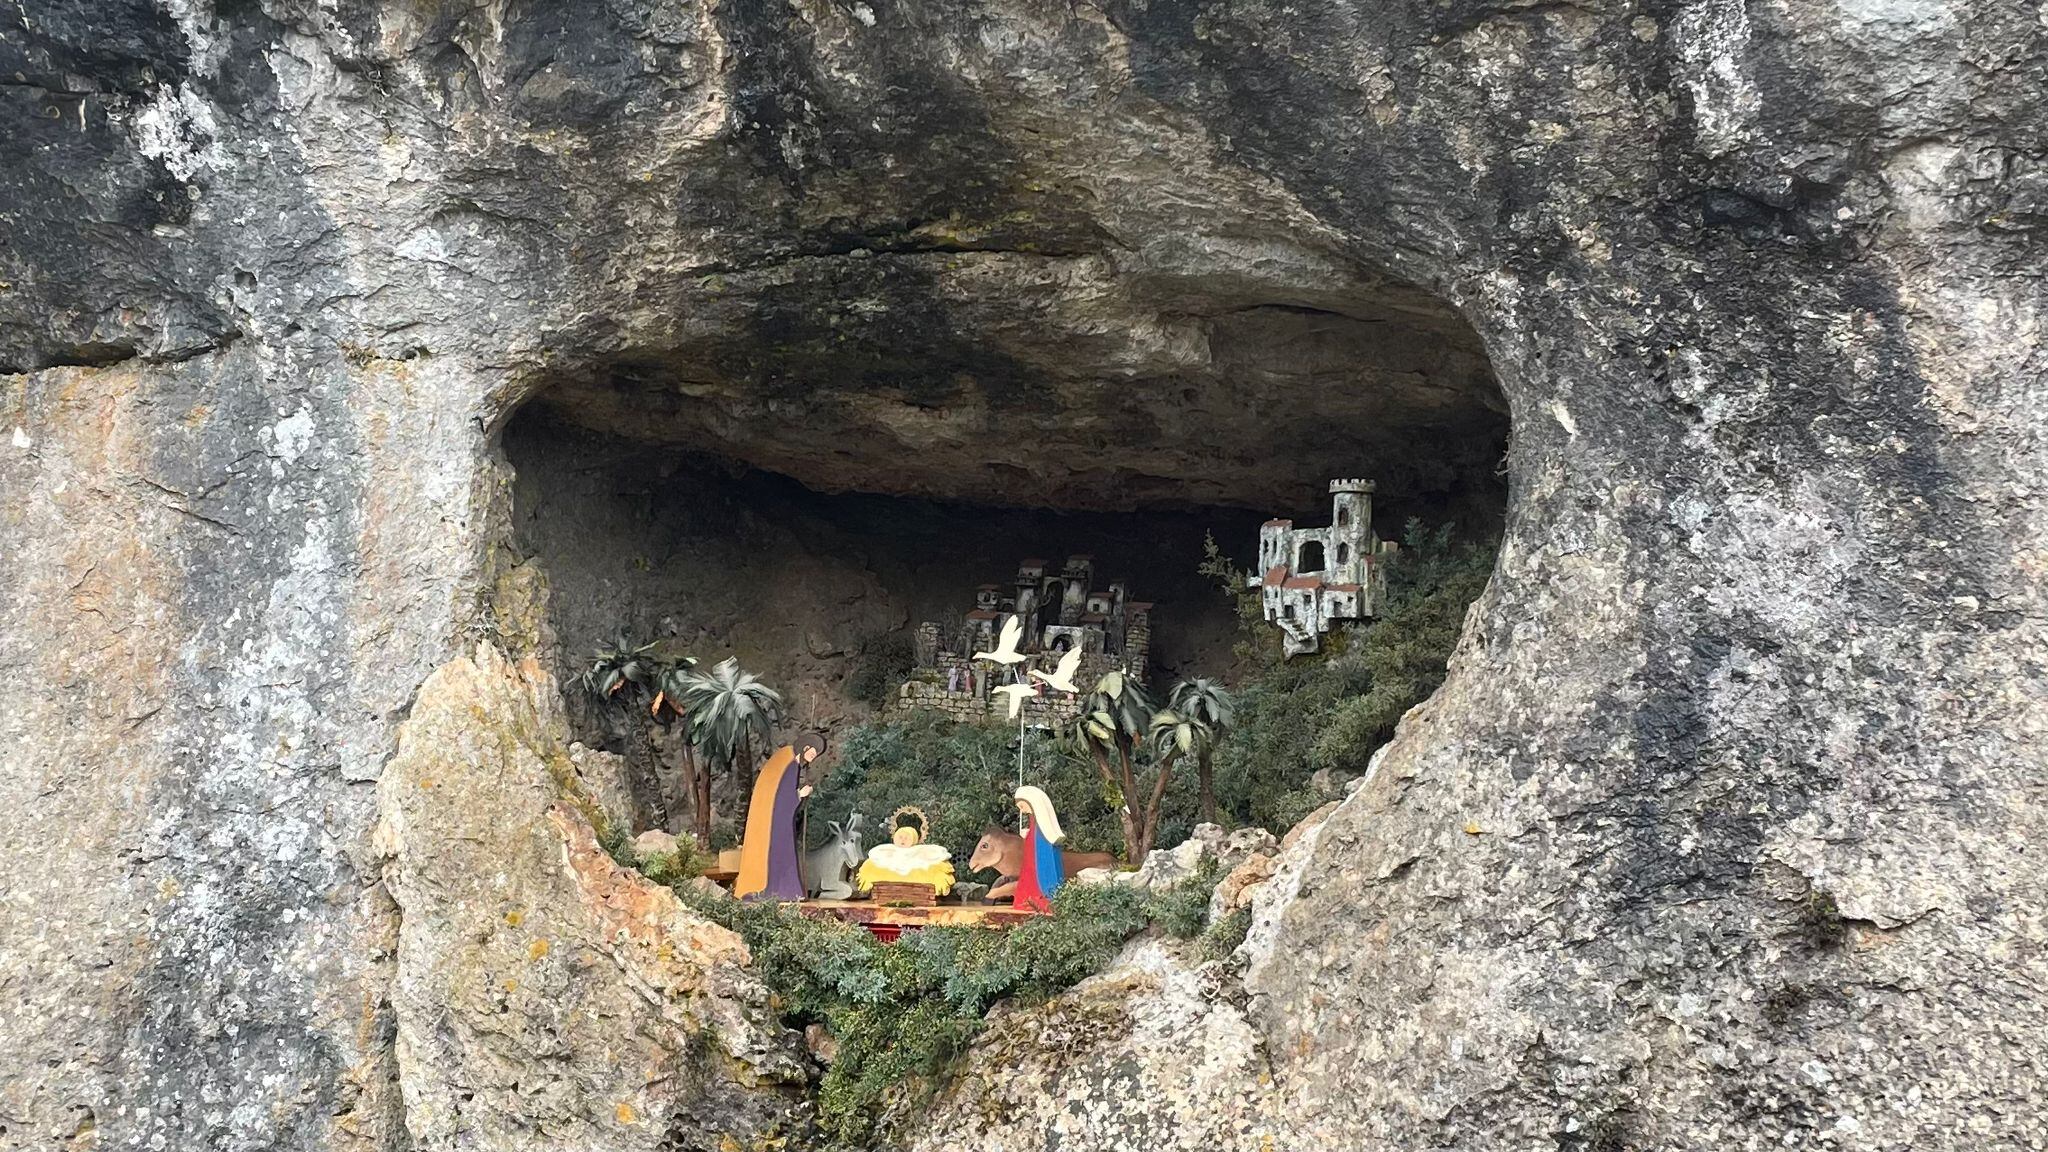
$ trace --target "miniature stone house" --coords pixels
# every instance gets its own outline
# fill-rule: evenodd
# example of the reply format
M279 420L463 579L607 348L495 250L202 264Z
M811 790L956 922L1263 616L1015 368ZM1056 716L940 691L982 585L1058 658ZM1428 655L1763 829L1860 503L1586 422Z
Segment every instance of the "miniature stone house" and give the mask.
M1330 482L1333 507L1331 525L1321 528L1297 528L1287 519L1268 520L1260 529L1258 566L1249 586L1261 590L1264 618L1282 629L1285 652L1291 656L1317 651L1321 637L1342 621L1371 618L1384 591L1383 558L1397 547L1378 538L1371 528L1373 480L1341 479Z
M963 615L960 627L950 630L933 620L920 625L915 641L913 675L899 690L895 708L935 710L966 722L1008 722L1007 704L991 690L1026 674L1022 666L1006 671L973 661L972 652L994 649L1006 618L1015 613L1024 628L1020 650L1035 656L1028 666L1049 670L1066 651L1078 648L1083 654L1074 680L1085 688L1113 669L1142 678L1147 673L1152 603L1131 600L1122 581L1096 589L1093 557L1075 554L1056 570L1037 557L1021 562L1007 596L1003 585L985 584L975 589L975 607ZM1024 722L1033 727L1057 727L1074 719L1079 702L1055 693L1025 701Z

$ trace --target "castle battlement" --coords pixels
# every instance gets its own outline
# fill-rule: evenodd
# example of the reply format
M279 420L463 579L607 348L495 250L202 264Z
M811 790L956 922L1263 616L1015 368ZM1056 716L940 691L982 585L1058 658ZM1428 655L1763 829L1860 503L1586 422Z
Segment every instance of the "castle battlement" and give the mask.
M1283 630L1288 656L1316 651L1321 637L1341 621L1371 618L1385 592L1381 557L1394 548L1373 533L1371 495L1377 486L1371 479L1349 478L1331 480L1332 514L1329 527L1296 529L1290 519L1267 520L1260 528L1258 564L1248 586L1260 590L1265 618Z

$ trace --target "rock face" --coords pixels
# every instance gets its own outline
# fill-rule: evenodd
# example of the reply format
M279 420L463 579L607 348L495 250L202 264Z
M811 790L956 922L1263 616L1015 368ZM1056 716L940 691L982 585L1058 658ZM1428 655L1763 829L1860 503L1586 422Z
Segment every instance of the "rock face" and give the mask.
M568 756L559 689L530 659L516 666L489 645L443 666L424 683L379 785L377 845L400 922L392 985L398 1072L408 1134L415 1149L717 1149L774 1135L808 1079L799 1037L776 1021L765 990L746 969L748 949L736 935L683 909L671 892L614 863L599 845L591 822L618 819L592 803Z
M1079 507L1290 501L1333 471L1379 473L1385 492L1450 494L1486 483L1511 416L1505 546L1445 686L1256 901L1236 1019L1201 1106L1152 1127L1131 1108L1085 1107L1061 1120L1061 1148L1228 1147L1254 1087L1276 1141L1330 1149L2040 1146L2048 1021L2041 764L2048 759L2048 474L2042 341L2047 33L2032 6L2002 0L1589 3L818 3L58 0L0 10L0 800L1 1143L13 1146L397 1149L437 1135L456 1086L406 1057L405 941L429 938L379 882L377 783L420 682L484 635L528 653L548 637L528 618L499 433L514 412L731 456L819 486ZM1117 994L1130 1019L1194 1008L1166 968ZM568 1132L611 1133L596 1082L552 1099ZM1161 1084L1156 1046L1085 1066L1101 1083ZM541 832L489 842L538 866ZM1015 1033L1004 1068L1053 1058ZM457 840L445 868L499 865Z

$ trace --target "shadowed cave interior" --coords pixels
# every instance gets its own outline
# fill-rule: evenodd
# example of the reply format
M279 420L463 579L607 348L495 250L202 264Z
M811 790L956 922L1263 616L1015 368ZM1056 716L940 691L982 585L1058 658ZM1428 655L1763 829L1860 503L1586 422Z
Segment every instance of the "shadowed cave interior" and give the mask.
M707 666L730 655L784 693L792 723L833 728L873 714L845 689L867 651L906 642L921 621L959 619L982 584L1010 582L1023 558L1093 554L1099 578L1125 580L1133 598L1154 604L1150 681L1233 676L1233 605L1198 568L1207 535L1243 570L1255 564L1259 524L1278 516L1308 527L1331 523L1330 479L1347 475L1375 480L1374 527L1395 540L1409 517L1489 540L1501 531L1508 413L1476 335L1447 309L1408 293L1394 305L1368 297L1315 307L1277 301L1178 303L1158 323L1193 336L1157 364L1121 353L1109 337L1050 331L980 347L925 331L946 320L852 307L839 295L811 300L815 316L751 330L614 356L548 380L505 426L501 445L514 471L514 546L547 572L564 683L601 644L661 639ZM570 690L571 716L587 743L634 750Z

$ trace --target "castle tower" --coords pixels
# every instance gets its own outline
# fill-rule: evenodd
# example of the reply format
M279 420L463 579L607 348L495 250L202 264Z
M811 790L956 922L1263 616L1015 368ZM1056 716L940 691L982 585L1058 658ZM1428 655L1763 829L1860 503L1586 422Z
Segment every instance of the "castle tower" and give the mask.
M1377 485L1371 479L1338 479L1330 482L1333 507L1332 520L1329 535L1330 545L1326 561L1330 574L1327 578L1331 583L1362 583L1367 565L1374 548L1374 535L1372 529L1372 495Z

